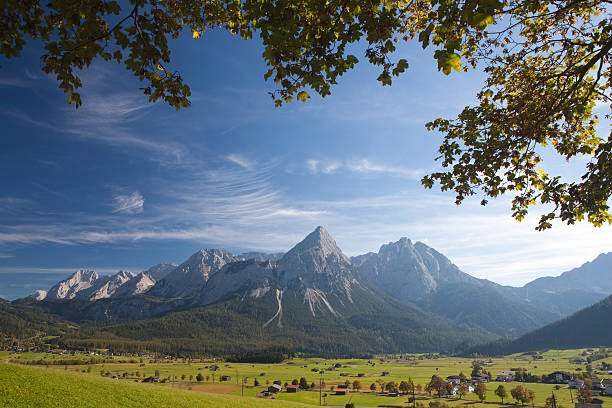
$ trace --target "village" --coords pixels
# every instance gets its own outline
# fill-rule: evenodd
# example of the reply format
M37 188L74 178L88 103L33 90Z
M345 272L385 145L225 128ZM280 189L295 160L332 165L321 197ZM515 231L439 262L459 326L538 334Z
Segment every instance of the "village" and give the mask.
M281 363L267 364L232 363L218 359L193 359L151 354L114 355L106 351L71 351L52 347L46 352L1 351L0 357L11 363L42 366L57 370L124 381L148 383L180 390L300 402L315 405L343 406L348 403L354 403L358 406L392 406L444 408L467 404L508 405L528 405L552 408L612 408L612 359L605 349L588 349L524 353L500 358L474 359L451 357L435 354L384 356L363 360L349 359L292 358Z

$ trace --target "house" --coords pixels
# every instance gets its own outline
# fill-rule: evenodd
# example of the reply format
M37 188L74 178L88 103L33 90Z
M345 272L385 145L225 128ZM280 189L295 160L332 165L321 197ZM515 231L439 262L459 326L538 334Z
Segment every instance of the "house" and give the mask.
M338 395L345 395L349 394L349 391L348 386L342 384L337 386L335 394Z
M557 384L563 383L567 384L569 381L573 380L573 376L571 373L564 371L556 371L548 375L549 381L554 381L554 383L559 383Z
M580 389L584 387L584 382L583 380L575 379L574 380L570 380L568 383L569 388L572 389Z
M286 391L289 393L293 393L300 392L301 390L301 388L297 385L287 385L286 387Z
M387 371L383 371L381 375L382 376L388 376L391 374Z
M473 377L472 376L472 380L476 382L486 383L489 382L490 379L488 375L486 374L479 374Z
M280 392L282 390L282 386L278 384L273 384L268 387L268 392L273 393L275 394Z
M603 383L603 380L592 379L592 385L591 390L599 392L600 394L604 392L605 387Z
M223 381L231 381L231 377L226 375L222 375L224 376L221 376L220 380Z
M446 381L454 385L459 385L461 382L461 377L456 375L452 375L454 376L450 376L446 377Z
M496 381L501 382L513 382L515 377L513 372L509 371L503 371L505 372L498 373L496 376Z
M603 379L602 382L603 387L604 385L604 389L603 394L608 396L612 396L612 379Z

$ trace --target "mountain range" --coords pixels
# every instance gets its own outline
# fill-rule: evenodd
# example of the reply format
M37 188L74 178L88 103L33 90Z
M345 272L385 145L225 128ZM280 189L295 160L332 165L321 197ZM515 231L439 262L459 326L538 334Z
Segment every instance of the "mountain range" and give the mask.
M349 258L345 256L325 229L320 226L285 254L248 253L237 255L218 249L200 250L180 265L159 264L139 274L123 271L111 276L100 276L93 271L81 270L46 291L38 291L29 299L12 302L14 306L34 307L56 317L81 324L84 329L63 338L67 345L133 347L163 351L204 352L214 353L245 350L263 346L284 345L301 351L334 354L385 352L451 350L461 344L490 341L499 338L514 338L552 322L600 300L612 292L612 253L601 255L595 260L555 278L538 279L520 288L504 286L466 274L443 255L427 245L404 238L381 246L380 251Z

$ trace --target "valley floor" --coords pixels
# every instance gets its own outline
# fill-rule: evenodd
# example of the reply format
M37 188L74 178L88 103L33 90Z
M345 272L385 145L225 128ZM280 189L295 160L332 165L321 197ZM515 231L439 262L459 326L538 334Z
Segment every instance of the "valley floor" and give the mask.
M113 357L112 362L83 365L64 364L79 356L24 353L17 355L0 352L0 360L24 363L37 362L37 366L26 366L19 364L0 364L0 407L122 407L126 406L143 407L253 407L308 406L319 405L319 381L324 381L323 393L327 393L326 403L330 406L342 406L349 401L360 407L392 406L411 407L407 396L392 397L380 394L380 383L394 381L398 383L410 379L424 387L434 374L444 377L461 373L470 376L472 359L450 358L428 358L422 355L388 357L372 360L355 360L294 359L278 364L240 364L215 361L181 360L156 361L143 358L129 361L124 357ZM569 390L566 385L559 385L559 390L552 384L515 382L505 383L492 382L487 385L488 392L484 403L477 401L474 393L462 398L433 398L423 392L417 395L417 401L428 407L431 401L442 401L452 408L497 408L515 406L509 391L519 384L535 392L534 406L544 407L546 398L554 391L559 407L573 408L572 399L576 397L576 390ZM581 373L587 362L574 362L584 357L585 350L567 350L533 354L518 354L503 358L485 359L485 370L493 374L519 367L535 375L547 374L558 370ZM276 379L287 384L302 377L316 387L312 390L295 393L280 392L273 400L255 397ZM358 392L353 391L347 396L335 396L331 388L348 381L352 384L357 379L363 386ZM167 383L146 384L133 382L135 377L144 378L156 374L171 381ZM493 391L502 383L508 392L508 397L503 405ZM612 397L601 397L604 401L603 408L612 408ZM601 362L612 363L611 358L591 362L596 371ZM125 373L133 378L110 379L113 374L121 377ZM312 369L326 369L323 377ZM376 392L370 392L370 384L376 384ZM221 376L230 376L228 381L220 382ZM607 373L601 373L600 378L611 378ZM209 368L214 365L220 367L215 372ZM328 370L334 365L341 365L333 371ZM202 375L200 383L195 379L198 374ZM253 386L256 379L259 386Z

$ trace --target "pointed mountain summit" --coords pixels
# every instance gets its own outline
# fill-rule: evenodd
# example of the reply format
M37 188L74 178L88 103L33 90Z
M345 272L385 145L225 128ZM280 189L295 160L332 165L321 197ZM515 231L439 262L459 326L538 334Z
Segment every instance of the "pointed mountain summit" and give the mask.
M73 275L51 287L47 293L46 299L72 299L76 297L78 293L91 288L93 284L99 277L97 273L93 270L79 269Z
M136 276L134 273L121 270L117 274L109 276L103 276L94 281L90 290L83 291L83 297L86 297L90 300L95 300L108 298L114 295L115 292L124 284Z
M128 280L116 290L112 296L115 297L126 296L130 296L140 294L145 292L155 285L155 279L151 276L144 272L142 272L137 275L135 275Z
M330 274L334 275L348 271L352 271L352 267L350 259L344 255L332 237L323 227L319 226L311 233L282 257L278 265L279 271L286 274L286 279L288 280L299 277L313 276L319 274Z
M187 261L177 267L156 283L148 293L149 295L171 298L188 297L202 290L211 275L219 271L224 265L241 260L227 251L218 249L207 249L201 250L192 255Z

